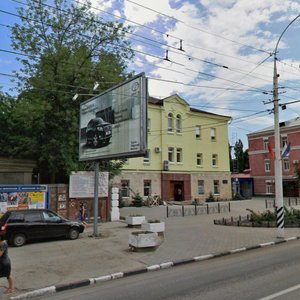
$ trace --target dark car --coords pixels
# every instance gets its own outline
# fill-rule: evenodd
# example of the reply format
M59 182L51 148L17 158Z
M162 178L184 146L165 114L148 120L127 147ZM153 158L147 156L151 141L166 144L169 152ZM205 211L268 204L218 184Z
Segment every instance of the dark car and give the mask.
M89 121L87 125L86 132L86 143L87 145L91 145L95 147L104 146L108 144L112 136L112 125L109 123L103 120L102 118L98 117L99 118L94 118Z
M65 237L74 240L78 238L79 234L83 232L85 227L81 222L68 220L48 209L26 209L22 210L8 210L0 219L0 234L3 235L7 239L9 244L18 247L23 246L27 241L36 240Z

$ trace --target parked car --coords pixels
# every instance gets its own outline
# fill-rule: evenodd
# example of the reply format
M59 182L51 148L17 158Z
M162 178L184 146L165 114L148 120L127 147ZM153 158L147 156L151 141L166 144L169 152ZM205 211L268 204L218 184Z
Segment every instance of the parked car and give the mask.
M87 145L91 145L95 147L103 146L108 144L112 136L112 125L101 118L97 117L90 120L87 125L86 132L86 143Z
M7 239L9 244L18 247L23 246L27 241L34 240L38 240L50 238L56 238L65 237L74 240L78 238L79 234L83 232L85 227L81 222L69 220L48 209L25 209L23 210L8 210L0 219L0 234L4 236Z

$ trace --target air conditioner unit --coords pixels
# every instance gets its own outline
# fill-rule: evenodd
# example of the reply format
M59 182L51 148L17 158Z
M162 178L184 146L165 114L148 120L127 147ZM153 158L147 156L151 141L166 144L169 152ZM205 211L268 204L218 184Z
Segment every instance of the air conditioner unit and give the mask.
M161 151L160 147L155 147L154 149L155 153L160 153Z
M293 160L293 164L299 164L299 160Z
M168 160L164 160L163 165L163 167L164 171L168 171L169 169L169 161Z

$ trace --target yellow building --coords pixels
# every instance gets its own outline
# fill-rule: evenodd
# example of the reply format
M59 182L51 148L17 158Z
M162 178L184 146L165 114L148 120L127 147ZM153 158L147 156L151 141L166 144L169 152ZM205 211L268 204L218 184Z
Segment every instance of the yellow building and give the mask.
M198 199L204 202L211 192L217 200L231 199L231 188L228 135L228 123L230 117L207 112L189 107L187 102L177 95L173 95L162 100L149 97L148 102L148 151L146 157L130 158L124 166L121 175L113 179L113 183L121 186L121 196L130 200L134 193L138 193L145 198L150 194L159 194L164 201L181 201Z

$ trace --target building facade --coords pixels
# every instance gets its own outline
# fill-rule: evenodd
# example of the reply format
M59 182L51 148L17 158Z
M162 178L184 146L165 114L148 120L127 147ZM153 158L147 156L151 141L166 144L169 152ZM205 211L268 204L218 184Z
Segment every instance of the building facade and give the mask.
M247 135L249 148L248 147L249 163L251 171L250 174L254 181L254 195L258 196L261 195L275 196L275 182L274 159L275 146L274 133L274 126L262 130ZM299 190L296 183L295 174L300 162L300 117L284 122L280 122L280 147L281 153L285 146L286 145L290 144L290 151L288 156L282 156L283 195L286 197L293 196L299 196Z
M0 157L0 184L12 184L16 185L21 184L27 184L38 183L38 175L35 171L36 167L36 161L32 160L22 159L13 159L5 157Z
M129 199L137 193L144 197L155 194L160 195L164 201L181 201L198 199L204 202L211 192L216 199L231 199L231 179L229 157L228 124L230 117L211 113L189 107L187 102L177 95L174 95L161 100L150 97L148 101L148 148L146 157L129 158L123 168L121 175L113 179L113 184L120 186L122 198Z

